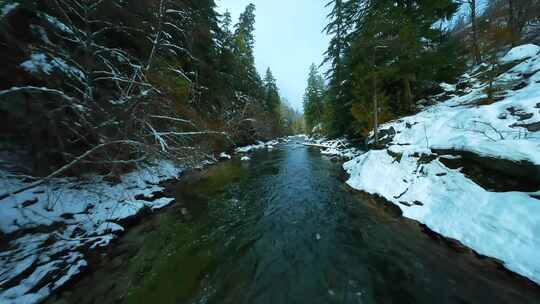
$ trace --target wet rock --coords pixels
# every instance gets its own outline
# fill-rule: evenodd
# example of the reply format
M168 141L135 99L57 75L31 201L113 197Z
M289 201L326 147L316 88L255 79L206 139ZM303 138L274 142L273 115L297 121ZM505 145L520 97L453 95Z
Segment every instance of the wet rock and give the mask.
M458 90L454 93L458 96L464 96L468 94L468 92L462 90Z
M32 198L34 199L27 200L22 203L23 208L24 207L28 207L37 203L38 201L38 199L36 198Z
M72 213L65 213L61 215L62 218L68 220L73 220L74 218L74 214Z
M437 156L439 155L431 154L420 154L416 153L411 156L418 158L417 162L419 163L417 164L428 164L432 162L439 157Z
M496 117L499 119L503 120L507 119L508 116L507 113L501 113Z
M429 83L428 89L424 91L425 96L433 96L444 93L446 92L444 88L437 82L431 82L433 83Z
M456 90L459 91L463 91L473 86L471 84L470 82L466 80L461 80L463 81L458 82L456 86Z
M526 112L522 109L517 109L514 107L510 107L506 110L513 116L518 117L518 121L523 121L531 118L535 115L532 113L528 113Z
M511 128L521 127L526 129L530 132L536 132L540 131L540 122L534 122L536 123L526 124L514 124L509 127L513 127Z
M446 101L456 96L451 92L445 92L445 93L438 95L435 98L437 102L441 102Z
M387 154L394 158L394 162L396 163L400 163L403 156L403 154L401 153L394 152L389 149L387 149Z
M406 128L409 129L410 129L414 126L418 124L418 122L415 122L411 124L412 123L407 122L406 124Z
M433 149L432 151L437 154L442 155L460 156L460 158L452 158L452 159L441 157L440 160L446 166L452 169L462 168L462 172L469 178L488 191L499 192L517 191L522 192L534 192L540 190L540 166L527 161L513 161L505 159L496 158L481 156L471 152L446 149Z
M337 162L341 161L341 158L338 156L332 156L330 159L331 162Z
M417 105L424 107L431 106L435 104L436 104L436 100L430 99L421 99L421 100L416 101Z
M521 114L516 114L520 117L519 118L518 120L521 121L527 120L533 117L535 115L532 113L525 113Z
M409 207L411 207L414 205L410 203L405 201L399 201L399 204Z
M413 203L414 205L419 206L423 206L425 205L421 202L417 200L416 199Z
M523 73L523 78L528 79L535 75L536 73L540 72L540 70L534 70L536 71L526 72L528 73Z
M394 138L397 133L393 126L387 129L382 129L378 131L379 139L379 143L377 146L373 145L372 146L373 149L380 149L384 148L393 141Z
M512 88L511 90L515 91L520 90L528 86L528 83L523 81L524 82L521 82L513 87Z
M467 247L457 240L450 238L445 237L430 229L427 225L423 224L420 224L421 229L425 233L434 240L435 240L447 245L450 248L457 252L464 253L472 253L473 251Z

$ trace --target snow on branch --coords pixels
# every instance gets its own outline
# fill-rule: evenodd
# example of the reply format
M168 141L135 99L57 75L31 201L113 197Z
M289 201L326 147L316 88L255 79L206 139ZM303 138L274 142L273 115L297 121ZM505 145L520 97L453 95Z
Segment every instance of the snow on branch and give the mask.
M181 123L185 123L190 125L195 126L193 122L189 120L182 119L165 116L155 115L150 115L149 117L157 119L167 120Z
M44 87L26 86L24 87L13 87L7 90L0 91L0 97L20 93L43 93L53 95L61 98L62 99L71 103L75 103L77 100L74 98L69 96L62 91L48 88Z

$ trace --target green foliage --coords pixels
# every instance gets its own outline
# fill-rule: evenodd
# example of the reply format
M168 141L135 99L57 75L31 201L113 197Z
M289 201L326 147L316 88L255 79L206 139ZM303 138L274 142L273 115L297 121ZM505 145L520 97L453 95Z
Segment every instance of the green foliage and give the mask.
M276 116L279 117L279 107L281 103L281 99L279 93L276 80L271 71L269 67L266 72L265 77L263 81L264 89L264 107L267 112Z
M169 96L173 99L176 104L188 104L192 91L192 84L188 79L181 77L176 73L167 68L172 62L166 62L160 57L154 64L154 68L149 72L147 76L151 83L157 87L166 91Z
M315 127L323 123L324 101L324 97L326 90L324 78L320 75L316 65L312 64L310 68L309 74L307 82L307 87L304 94L303 100L305 121L307 130L310 131Z
M373 127L374 115L374 91L379 95L377 112L382 121L413 112L416 108L414 101L420 98L424 92L439 82L452 82L463 71L465 63L460 54L461 45L449 35L440 24L452 17L458 7L457 2L450 0L430 1L426 0L406 1L373 0L369 1L354 0L348 1L334 0L327 4L333 7L326 33L333 35L325 59L331 64L327 97L326 114L328 132L330 136L339 136L345 134L359 134L364 135Z

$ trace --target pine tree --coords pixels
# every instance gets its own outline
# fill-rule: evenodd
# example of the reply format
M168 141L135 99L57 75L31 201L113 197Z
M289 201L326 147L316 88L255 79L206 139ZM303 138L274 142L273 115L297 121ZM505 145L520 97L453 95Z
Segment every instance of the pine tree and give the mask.
M456 45L444 32L441 27L434 26L440 21L449 19L457 9L458 5L453 0L427 1L392 1L380 0L362 1L358 0L342 1L331 1L334 7L327 30L333 37L326 58L331 63L330 86L328 97L327 114L329 121L330 135L339 135L349 131L366 133L374 127L377 115L383 121L402 114L409 113L415 109L414 100L416 95L437 81L450 81L457 73L463 64L458 59Z
M247 46L247 49L252 51L254 47L255 41L254 37L255 25L255 14L256 8L254 4L249 4L245 9L243 13L240 14L239 20L236 26L235 35L237 37L241 37L245 42Z
M274 116L279 117L279 108L281 103L281 99L279 93L276 80L272 73L269 67L266 72L265 77L263 81L264 85L264 109L270 114Z
M303 99L304 109L304 113L306 124L309 132L315 127L323 123L324 100L325 90L325 85L324 78L320 75L316 65L312 64L310 67L308 78L307 85Z
M255 7L253 4L249 4L239 18L239 22L235 25L234 42L234 54L237 60L235 76L238 90L250 96L256 97L260 97L262 85L261 79L255 67L254 50L255 41L254 37L255 23Z
M348 46L348 37L352 22L351 18L355 14L351 10L355 6L350 4L355 1L332 0L325 5L332 8L328 16L329 22L324 30L331 38L329 47L325 54L325 58L322 64L329 63L331 67L327 76L329 80L328 101L328 112L326 112L329 135L333 137L344 134L347 130L352 120L349 103L350 101L347 88L347 82L348 66L344 58L344 54Z

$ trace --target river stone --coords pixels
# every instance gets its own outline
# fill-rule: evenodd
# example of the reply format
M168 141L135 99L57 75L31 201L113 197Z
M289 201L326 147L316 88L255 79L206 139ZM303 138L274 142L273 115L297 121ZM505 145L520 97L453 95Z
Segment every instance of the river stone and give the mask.
M540 122L534 122L536 123L526 124L514 124L509 127L515 128L518 127L522 127L526 129L530 132L536 132L540 131Z
M443 164L451 169L462 168L464 173L473 181L488 191L501 192L515 191L526 192L537 192L540 188L540 166L528 161L514 161L490 157L481 156L472 152L449 149L432 149L432 152L441 155L461 156L459 159L449 159L442 157L440 159Z

